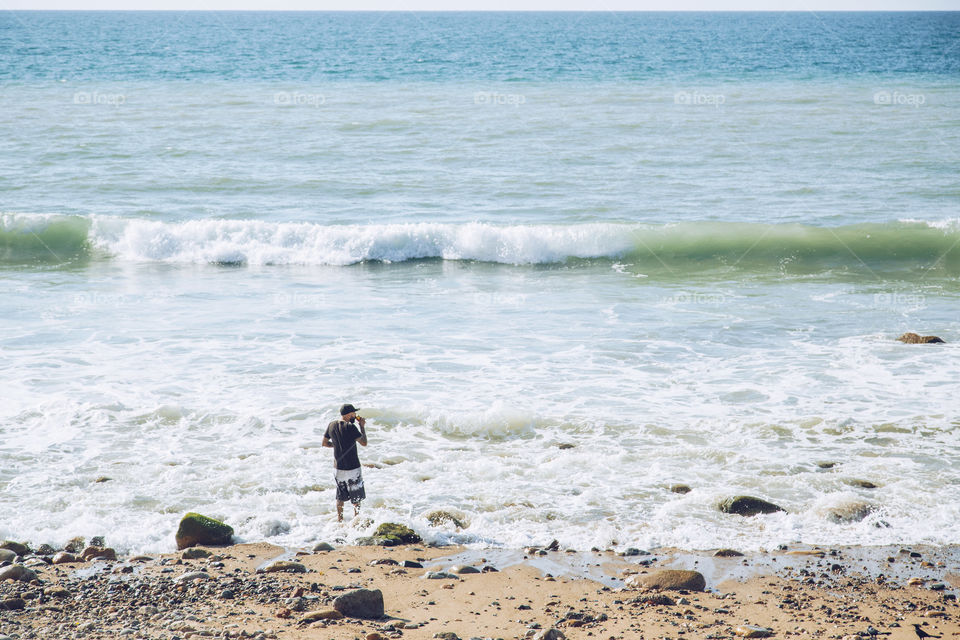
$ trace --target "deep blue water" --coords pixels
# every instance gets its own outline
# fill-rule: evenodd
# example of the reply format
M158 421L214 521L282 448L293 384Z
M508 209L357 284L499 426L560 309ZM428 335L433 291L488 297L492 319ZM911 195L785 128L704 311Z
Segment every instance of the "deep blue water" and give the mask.
M960 74L960 12L876 13L596 13L224 12L37 12L7 11L0 13L0 78L7 81L68 80L247 80L283 81L350 80L375 81L447 81L481 79L501 81L637 81L667 78L812 78L869 74L949 76Z

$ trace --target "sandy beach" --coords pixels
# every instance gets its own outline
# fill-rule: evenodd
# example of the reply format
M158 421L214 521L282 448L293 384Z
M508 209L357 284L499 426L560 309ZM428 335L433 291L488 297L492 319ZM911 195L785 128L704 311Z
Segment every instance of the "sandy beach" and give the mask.
M184 550L177 553L50 565L33 555L23 561L37 576L37 581L4 580L0 587L0 638L142 638L171 640L204 637L311 638L558 638L557 632L568 638L716 638L749 637L851 638L883 636L894 640L916 637L913 624L932 634L948 638L960 636L956 592L960 584L957 548L790 548L746 556L716 557L713 552L629 551L627 556L608 550L483 550L415 545L342 547L327 551L296 550L260 543ZM664 569L695 569L704 576L705 591L634 589L630 576L649 577ZM343 617L334 607L334 599L359 589L380 590L384 605L382 618Z

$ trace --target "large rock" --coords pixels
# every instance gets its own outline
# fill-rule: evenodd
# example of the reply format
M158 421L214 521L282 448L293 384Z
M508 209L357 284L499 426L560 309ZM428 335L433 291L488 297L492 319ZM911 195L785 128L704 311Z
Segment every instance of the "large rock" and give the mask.
M373 537L376 544L383 546L395 546L405 544L418 543L422 541L421 537L408 527L404 525L395 523L382 523L376 530Z
M778 512L784 512L785 510L779 506L770 502L751 496L737 496L722 501L719 506L720 511L724 513L733 514L744 516L754 516L760 514L768 514Z
M228 545L232 543L234 530L222 522L197 513L189 512L181 519L176 536L177 545L179 550L198 545Z
M908 332L901 335L897 340L907 344L943 343L946 342L937 336L921 336L915 333Z
M30 549L27 545L13 541L7 540L0 543L0 549L7 549L22 557L30 553Z
M378 619L384 617L384 602L382 592L378 589L357 589L337 597L333 602L334 609L346 616L356 618Z
M13 564L0 568L0 583L8 580L12 580L26 582L30 582L38 578L35 572L21 564Z
M704 576L698 572L685 570L661 570L651 574L636 574L629 577L626 581L626 586L633 588L648 590L677 590L704 591L706 584Z

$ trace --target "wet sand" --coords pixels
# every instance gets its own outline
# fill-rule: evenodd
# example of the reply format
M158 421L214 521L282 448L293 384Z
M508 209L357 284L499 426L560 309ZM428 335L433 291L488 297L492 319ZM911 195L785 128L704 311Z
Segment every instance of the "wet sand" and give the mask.
M960 587L959 548L856 548L816 549L797 547L739 557L716 558L711 554L664 550L625 557L609 551L473 550L456 547L343 547L321 552L283 548L261 543L209 549L210 557L185 561L182 553L33 567L41 583L9 582L0 583L0 602L22 601L23 609L0 611L0 634L13 638L123 638L180 639L208 637L313 638L453 638L517 638L541 635L553 627L569 638L702 638L761 637L838 638L916 638L912 623L945 638L959 637L957 592ZM706 577L706 592L648 592L625 587L623 581L633 573L650 573L667 568L695 569ZM331 610L333 599L356 588L382 590L386 617L375 620L353 618L308 620L311 612ZM431 570L449 571L454 565L498 569L437 580L423 577ZM305 573L257 573L277 559L302 563ZM402 561L418 561L424 568L401 566ZM191 580L179 577L202 572Z

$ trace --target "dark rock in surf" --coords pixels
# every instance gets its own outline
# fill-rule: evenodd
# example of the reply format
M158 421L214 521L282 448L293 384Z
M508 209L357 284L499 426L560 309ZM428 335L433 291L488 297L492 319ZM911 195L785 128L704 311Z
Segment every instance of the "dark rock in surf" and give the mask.
M915 333L908 332L901 335L897 340L907 344L919 344L940 343L944 343L946 342L937 336L921 336Z
M724 548L716 551L713 555L715 557L741 557L745 555L743 553L732 549L728 549Z
M669 490L674 493L683 495L688 493L692 490L688 485L681 484L670 485Z
M777 512L785 512L785 509L773 503L751 496L738 496L727 499L720 503L719 510L724 513L733 514L749 517L761 514L769 514Z
M874 489L879 486L869 481L858 479L847 479L843 481L848 485L852 486L865 489Z

